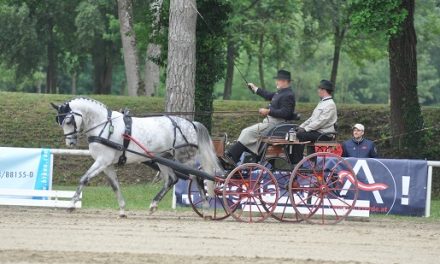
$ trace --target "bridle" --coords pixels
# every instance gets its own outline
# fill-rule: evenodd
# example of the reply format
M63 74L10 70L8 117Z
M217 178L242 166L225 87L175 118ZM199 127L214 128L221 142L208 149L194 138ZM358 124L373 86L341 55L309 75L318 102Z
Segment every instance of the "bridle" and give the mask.
M100 126L104 125L103 129L101 130L100 135L102 134L106 126L110 123L109 132L109 137L112 132L113 128L112 121L115 119L119 118L121 116L118 116L111 118L111 112L108 108L108 116L106 120L101 122L98 124L84 131L79 130L76 121L74 117L77 116L83 118L82 114L79 113L71 110L69 106L68 104L66 110L70 112L64 113L58 113L56 116L56 122L61 126L63 126L66 120L68 120L67 124L72 124L74 128L72 132L64 134L62 135L67 139L77 139L79 135L84 134L86 134L91 131L99 127Z
M67 124L73 124L74 129L72 132L64 134L63 136L67 139L75 139L77 138L79 133L81 133L82 132L78 130L77 122L76 124L75 116L78 116L82 118L82 114L72 111L70 111L70 112L62 114L58 114L56 115L56 119L57 123L61 126L63 126L67 119Z

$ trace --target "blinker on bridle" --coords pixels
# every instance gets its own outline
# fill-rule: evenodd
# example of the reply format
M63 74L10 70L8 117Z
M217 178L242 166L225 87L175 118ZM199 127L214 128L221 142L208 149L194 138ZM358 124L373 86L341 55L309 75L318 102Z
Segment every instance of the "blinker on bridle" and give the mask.
M110 123L109 130L109 135L113 134L113 129L112 120L119 118L120 116L115 117L111 118L111 112L112 111L108 110L108 116L106 120L90 128L85 131L78 131L77 129L77 125L74 116L78 116L82 118L82 114L72 111L68 103L66 103L58 107L56 107L53 103L52 105L57 109L58 113L55 117L55 122L61 126L63 125L66 119L70 118L72 119L67 122L69 125L73 123L74 129L74 131L63 135L67 138L77 138L78 134L81 133L86 133L91 131L103 125L105 125L103 129L104 129L108 123ZM103 131L104 130L102 130L100 134L101 135Z
M58 110L58 113L55 118L56 122L61 126L63 125L66 119L70 119L67 124L73 124L74 128L74 131L69 133L63 135L67 138L71 138L68 136L74 135L73 138L75 138L79 132L77 129L77 125L74 116L80 116L82 119L82 115L76 112L72 111L68 103L64 105L60 106Z

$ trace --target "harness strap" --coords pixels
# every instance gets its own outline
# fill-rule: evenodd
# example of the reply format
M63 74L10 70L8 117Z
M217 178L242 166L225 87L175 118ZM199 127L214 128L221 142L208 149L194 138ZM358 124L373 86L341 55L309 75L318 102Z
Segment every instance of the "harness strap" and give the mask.
M173 147L173 157L175 154L175 149L184 147L189 146L195 147L198 148L198 146L189 142L183 132L181 128L174 119L167 115L165 115L171 122L174 128L174 132ZM180 146L176 147L177 133L177 129L180 133L180 134L186 143L187 144L178 145ZM195 124L193 122L187 121L189 122L193 125L196 131L197 131Z
M177 124L176 120L172 119L170 116L166 115L173 125L174 127L174 135L173 148L176 144L177 137L177 130L179 130L180 134L181 136L182 134L183 141L184 139L186 143L189 143L187 138L186 138L185 134L183 134L182 130L178 124ZM191 122L191 125L192 123L195 129L195 125Z
M109 123L109 132L108 139L109 139L111 135L112 135L114 131L114 127L112 123L112 109L111 111L108 107L107 109L107 123Z
M120 144L110 141L109 139L103 138L99 136L92 136L88 137L88 142L91 143L99 143L117 150L122 151L124 150L124 146Z
M114 126L112 124L112 112L108 107L107 109L107 120L100 132L99 135L99 137L101 137L104 131L107 126L108 123L109 125L109 129L108 140L113 133L114 131Z
M174 119L173 119L167 115L165 115L171 122L174 128L174 134L173 145L172 145L174 149L175 145L177 136L177 132L176 130L177 124ZM173 156L175 155L175 151L173 149Z
M190 143L185 143L187 144L183 144L175 146L172 148L177 149L186 147L190 146L188 147L193 147L197 149L198 149L198 145Z
M124 109L123 114L123 118L125 126L125 135L131 136L132 130L132 119L130 115L129 117L129 113L128 109ZM123 143L123 147L124 147L122 155L119 158L118 165L121 166L125 164L127 160L125 153L126 153L126 149L127 149L130 143L130 139L129 141L128 137L124 137Z
M109 133L109 137L105 138L101 137L102 134L107 124L110 124L109 131L113 126L111 120L111 111L107 112L109 113L108 120L98 136L92 136L88 137L88 143L99 143L109 147L117 150L122 151L122 153L118 161L118 165L121 166L125 164L127 160L126 156L126 152L130 143L130 138L132 131L132 118L129 114L128 109L124 109L123 114L123 118L125 126L125 131L124 135L128 135L128 137L124 137L123 143L122 145L114 142L109 139L110 135L110 130ZM183 133L181 129L175 120L168 116L167 116L170 120L174 127L174 137L173 146L170 150L174 151L172 156L175 156L175 150L180 148L189 147L199 148L197 144L189 143L186 137ZM186 143L182 144L176 146L177 134L178 129ZM196 126L191 122L195 128L196 130Z

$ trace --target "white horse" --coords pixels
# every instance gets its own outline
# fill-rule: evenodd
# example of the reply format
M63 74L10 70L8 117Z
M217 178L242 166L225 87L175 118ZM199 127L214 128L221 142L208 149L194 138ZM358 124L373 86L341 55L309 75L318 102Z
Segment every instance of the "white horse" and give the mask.
M67 146L76 146L78 134L86 134L89 139L89 151L95 162L81 178L75 194L72 199L70 210L73 210L83 188L91 179L103 171L116 195L120 207L119 216L126 217L125 210L125 202L121 192L114 165L118 163L123 152L102 142L96 142L97 138L102 139L106 142L112 142L122 146L124 140L122 136L126 131L123 113L110 110L103 104L95 100L87 98L76 98L59 105L51 104L57 111L56 121L63 129ZM150 153L160 157L171 159L193 168L197 165L196 156L202 169L208 174L213 176L222 170L217 159L211 139L207 130L201 123L193 122L174 116L154 116L156 117L132 118L131 136L147 148ZM156 211L159 202L178 180L176 174L173 169L153 161L153 166L159 169L164 180L164 186L150 204L150 213ZM126 163L152 162L150 158L126 151ZM130 142L127 149L146 154L135 142ZM213 181L206 181L209 195L213 195ZM203 181L198 180L200 192L204 196ZM203 197L205 201L204 205L205 213L209 206L206 197Z

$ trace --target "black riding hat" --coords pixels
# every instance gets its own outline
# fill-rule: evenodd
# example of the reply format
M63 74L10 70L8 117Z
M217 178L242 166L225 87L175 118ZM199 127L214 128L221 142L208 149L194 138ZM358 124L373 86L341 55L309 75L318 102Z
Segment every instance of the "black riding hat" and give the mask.
M321 80L319 86L319 88L324 89L330 91L334 91L334 88L332 82L331 82L327 80Z
M289 71L283 70L278 70L277 74L278 75L274 77L274 79L283 80L289 80L290 82L291 78L291 75Z

